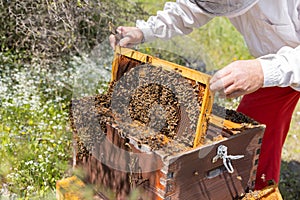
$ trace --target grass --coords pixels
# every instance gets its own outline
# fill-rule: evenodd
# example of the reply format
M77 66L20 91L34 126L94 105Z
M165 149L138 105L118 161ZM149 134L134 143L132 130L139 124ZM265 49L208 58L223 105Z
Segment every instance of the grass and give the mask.
M9 53L3 54L0 53L1 66L0 83L0 168L0 199L11 198L30 199L48 196L54 196L56 180L64 176L69 167L69 160L71 157L71 133L68 128L68 108L66 98L67 97L61 94L61 82L67 75L67 71L54 74L45 69L36 70L33 66L19 65L15 63L14 55Z
M296 199L300 199L300 187L299 189L300 181L300 148L299 144L300 138L300 103L298 103L297 107L293 115L292 122L290 128L283 150L282 156L281 177L281 181L279 187L281 192L284 199L289 199L291 200Z
M298 145L300 140L300 133L299 129L300 125L300 103L298 103L292 119L292 124L291 122L290 130L285 143L282 156L283 156L284 160L289 161L296 160L300 161L300 146Z
M5 199L55 199L55 189L56 181L61 179L70 175L71 167L70 163L72 156L72 132L69 127L69 105L71 98L76 98L102 92L106 87L110 75L107 65L111 63L113 52L107 47L105 48L109 50L104 59L91 58L87 56L73 57L72 62L66 63L60 63L59 68L52 70L46 67L41 67L38 61L28 64L22 63L23 53L0 52L0 156L0 200Z

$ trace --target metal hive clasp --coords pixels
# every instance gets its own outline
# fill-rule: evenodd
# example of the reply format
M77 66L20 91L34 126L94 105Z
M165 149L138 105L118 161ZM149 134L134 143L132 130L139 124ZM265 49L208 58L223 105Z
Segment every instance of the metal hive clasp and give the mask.
M212 159L212 163L216 163L219 158L223 160L223 164L229 173L233 173L234 171L233 167L231 163L231 160L235 160L240 159L244 157L244 155L234 155L236 156L231 155L227 155L227 151L228 147L224 145L220 145L217 150L217 155Z

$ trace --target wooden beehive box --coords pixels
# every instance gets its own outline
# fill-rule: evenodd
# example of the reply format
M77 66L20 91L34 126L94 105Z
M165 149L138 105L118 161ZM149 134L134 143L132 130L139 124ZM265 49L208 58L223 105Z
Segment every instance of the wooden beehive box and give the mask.
M99 95L72 101L71 117L72 127L75 134L76 145L74 159L74 165L84 171L82 178L86 184L91 184L99 198L108 199L178 200L209 199L237 199L243 196L248 190L253 189L263 133L265 126L258 123L240 113L227 110L226 120L211 113L213 98L208 88L209 76L163 60L128 49L118 49L113 62L112 89L123 88L127 85L127 89L135 92L126 94L132 97L139 87L143 87L142 93L152 93L153 81L150 89L145 89L145 83L151 79L147 78L148 68L158 67L159 71L149 71L156 78L155 74L167 73L162 79L174 78L173 73L179 73L180 77L175 76L175 83L190 84L196 93L197 106L193 115L197 115L196 125L190 126L196 120L188 114L188 105L184 104L183 109L176 107L172 108L166 103L164 108L176 110L179 120L177 128L171 129L173 121L165 120L169 128L159 127L166 132L149 131L148 127L134 119L124 122L117 107L122 107L125 117L136 117L135 107L147 101L147 97L141 102L137 100L129 114L124 111L126 105L132 103L128 99L120 97L110 89L106 95ZM132 80L142 82L136 86L134 82L126 82L128 74L137 75L143 79ZM154 87L160 84L165 86L171 82L156 81ZM139 70L133 73L132 69L142 66ZM126 78L119 87L116 82L122 82L122 77ZM226 148L226 152L220 153L221 147ZM180 125L180 121L186 122ZM164 87L159 89L165 91ZM164 101L158 97L159 101ZM168 135L168 131L173 133Z

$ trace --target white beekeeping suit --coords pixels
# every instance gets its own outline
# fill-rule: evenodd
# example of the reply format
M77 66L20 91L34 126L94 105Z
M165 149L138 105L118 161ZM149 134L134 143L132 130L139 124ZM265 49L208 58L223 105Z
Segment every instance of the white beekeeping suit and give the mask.
M300 0L295 0L291 1L287 0L214 0L209 1L193 0L178 0L175 2L167 2L163 11L158 11L156 16L152 16L146 21L137 20L137 27L143 31L145 41L151 41L157 38L167 39L177 35L189 34L196 28L200 27L206 23L215 16L227 16L235 27L240 31L244 38L252 55L258 58L261 63L264 75L264 87L278 86L283 87L290 86L300 92L300 19L299 15L300 5Z

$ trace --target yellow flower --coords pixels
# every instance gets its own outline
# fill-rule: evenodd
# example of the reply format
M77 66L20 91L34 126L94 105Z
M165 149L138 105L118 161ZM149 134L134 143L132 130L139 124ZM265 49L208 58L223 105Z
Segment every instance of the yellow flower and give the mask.
M5 125L5 130L9 132L11 129L10 127L6 126Z
M33 120L31 119L27 121L28 125L33 125Z

